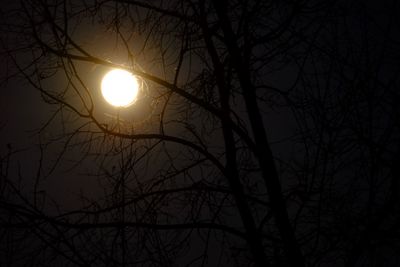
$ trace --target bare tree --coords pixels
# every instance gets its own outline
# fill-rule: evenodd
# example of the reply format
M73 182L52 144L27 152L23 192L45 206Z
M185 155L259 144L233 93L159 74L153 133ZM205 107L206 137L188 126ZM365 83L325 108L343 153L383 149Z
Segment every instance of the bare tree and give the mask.
M93 266L282 266L379 265L388 256L387 264L396 265L395 251L398 247L398 176L399 132L397 100L398 68L390 60L396 55L395 24L396 6L389 6L388 21L370 22L368 4L355 10L348 3L324 1L294 1L280 2L255 0L123 1L28 0L10 7L1 26L3 57L12 65L2 80L7 81L16 75L41 94L41 100L34 107L45 104L45 120L36 132L34 151L24 152L10 145L0 155L0 189L1 263L10 266L28 263L37 266ZM139 99L129 108L112 108L102 100L99 88L102 75L112 68L124 69L135 75L140 83ZM36 161L21 166L21 155L28 155Z

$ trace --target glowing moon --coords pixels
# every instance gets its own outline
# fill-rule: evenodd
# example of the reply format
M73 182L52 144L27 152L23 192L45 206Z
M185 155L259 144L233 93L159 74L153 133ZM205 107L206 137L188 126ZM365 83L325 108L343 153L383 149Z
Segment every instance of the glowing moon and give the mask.
M135 76L131 73L127 71L119 69L114 69L109 72L104 76L102 80L101 87L102 94L106 101L110 104L116 107L127 107L134 103L138 94L139 86L138 82Z

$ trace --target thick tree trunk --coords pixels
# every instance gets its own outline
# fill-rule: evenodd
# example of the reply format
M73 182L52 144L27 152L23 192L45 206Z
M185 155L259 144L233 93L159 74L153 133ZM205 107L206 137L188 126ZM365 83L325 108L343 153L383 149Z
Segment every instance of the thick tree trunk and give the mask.
M246 199L243 188L239 178L236 154L236 147L234 137L233 130L229 121L230 107L229 102L230 90L229 86L225 83L224 71L208 30L206 21L203 21L202 27L207 49L211 57L214 68L214 72L216 79L221 107L223 115L221 120L226 156L226 160L225 173L234 196L237 207L246 232L248 245L253 256L256 265L260 267L270 266L269 265L262 242L262 238L257 229L254 218ZM204 10L202 5L201 10L204 19L205 17Z
M292 266L305 266L304 259L296 239L293 228L290 223L286 205L283 196L280 181L269 145L262 117L257 102L255 89L251 81L249 73L245 66L245 62L242 58L239 48L226 12L226 2L219 0L214 0L213 3L220 21L224 35L225 43L227 47L235 68L237 72L244 99L256 146L256 155L258 159L266 186L275 220L285 247L286 253L288 257L288 263Z

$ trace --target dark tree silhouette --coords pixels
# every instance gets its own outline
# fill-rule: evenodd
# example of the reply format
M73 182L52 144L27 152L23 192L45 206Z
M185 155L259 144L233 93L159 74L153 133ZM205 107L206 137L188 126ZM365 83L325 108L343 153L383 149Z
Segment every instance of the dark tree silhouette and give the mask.
M27 110L35 110L34 133L26 146L9 131L13 114L5 118L1 128L3 146L0 151L0 266L383 266L396 266L400 260L396 253L399 248L399 132L398 53L397 2L392 0L375 7L372 3L336 1L190 0L153 1L115 0L90 1L60 0L26 0L3 7L1 27L3 102L18 85L37 93L26 107L8 108L19 114ZM102 100L99 87L102 74L113 68L129 70L140 82L139 99L129 108L112 108Z

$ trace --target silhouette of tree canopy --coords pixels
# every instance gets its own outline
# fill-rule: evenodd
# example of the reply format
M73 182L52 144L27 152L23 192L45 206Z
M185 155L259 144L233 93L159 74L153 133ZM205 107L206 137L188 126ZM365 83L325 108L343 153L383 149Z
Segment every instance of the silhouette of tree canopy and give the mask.
M399 117L399 48L396 1L387 1L378 6L365 2L326 1L200 0L112 0L27 0L11 4L2 10L2 98L6 100L15 79L36 93L28 107L12 107L19 113L29 109L38 112L28 148L11 138L7 123L0 124L3 146L0 151L0 266L366 266L396 266L400 260L396 252L399 248ZM112 108L101 98L100 81L103 74L114 68L124 69L135 75L140 83L139 99L129 108ZM13 120L11 115L1 121Z

